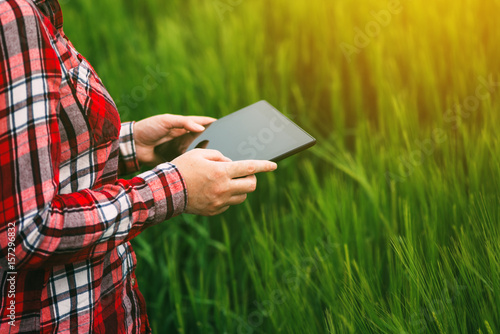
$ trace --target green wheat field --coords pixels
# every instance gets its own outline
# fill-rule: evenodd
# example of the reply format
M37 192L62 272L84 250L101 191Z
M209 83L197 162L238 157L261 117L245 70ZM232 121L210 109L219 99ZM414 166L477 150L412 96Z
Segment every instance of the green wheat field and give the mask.
M80 52L93 64L118 106L124 122L163 113L220 117L264 98L318 139L316 147L283 161L276 172L259 176L258 188L245 203L215 217L181 216L148 229L132 243L138 256L137 274L154 333L500 333L500 120L500 32L498 28L499 0L414 1L338 0L61 0L65 16L65 32Z

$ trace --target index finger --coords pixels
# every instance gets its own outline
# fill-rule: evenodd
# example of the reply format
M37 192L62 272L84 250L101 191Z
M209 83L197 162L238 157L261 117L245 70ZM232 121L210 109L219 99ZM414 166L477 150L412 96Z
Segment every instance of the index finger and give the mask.
M277 169L277 164L273 162L264 160L245 160L241 161L229 162L228 161L227 166L228 173L231 178L243 177L257 173L273 171Z

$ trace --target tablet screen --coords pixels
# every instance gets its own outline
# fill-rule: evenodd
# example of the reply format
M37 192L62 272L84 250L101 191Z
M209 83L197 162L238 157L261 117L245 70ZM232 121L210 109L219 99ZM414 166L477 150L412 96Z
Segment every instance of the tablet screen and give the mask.
M277 110L266 101L260 101L219 119L206 128L204 132L197 136L188 148L190 150L199 147L219 150L224 155L234 161L252 159L277 161L303 150L315 144L315 139Z

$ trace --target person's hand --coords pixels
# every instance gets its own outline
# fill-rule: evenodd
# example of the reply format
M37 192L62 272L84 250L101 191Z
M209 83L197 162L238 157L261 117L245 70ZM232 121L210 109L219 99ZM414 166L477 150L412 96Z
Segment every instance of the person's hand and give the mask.
M185 153L172 161L172 162L179 170L186 184L188 196L186 212L187 213L209 216L220 214L229 208L229 206L242 203L247 198L247 193L252 192L256 189L256 180L255 173L266 172L275 170L278 166L274 162L259 160L249 160L232 162L230 159L222 155L219 151L207 149L195 149Z
M154 151L156 146L180 137L189 132L202 132L205 126L215 121L215 119L210 117L196 116L184 116L178 115L164 114L147 118L143 120L136 122L133 130L137 156L139 163L151 166L155 166L165 161ZM187 147L186 143L176 142L177 147L173 148L179 154L183 153Z

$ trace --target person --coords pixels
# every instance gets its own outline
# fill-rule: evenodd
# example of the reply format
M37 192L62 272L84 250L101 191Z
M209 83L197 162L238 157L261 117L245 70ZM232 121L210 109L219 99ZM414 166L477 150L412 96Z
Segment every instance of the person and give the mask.
M91 65L79 54L63 32L63 18L58 0L0 0L0 178L0 279L2 295L0 307L0 333L40 333L124 333L151 332L144 299L139 290L135 274L136 260L130 241L145 229L182 213L216 215L245 200L247 193L254 191L256 186L255 173L276 170L276 164L269 161L246 161L232 162L217 151L198 149L184 153L169 162L160 162L153 147L189 132L198 132L215 119L199 116L159 115L140 121L121 124L116 106ZM158 164L153 168L128 180L120 179L118 175L137 172L140 164Z

